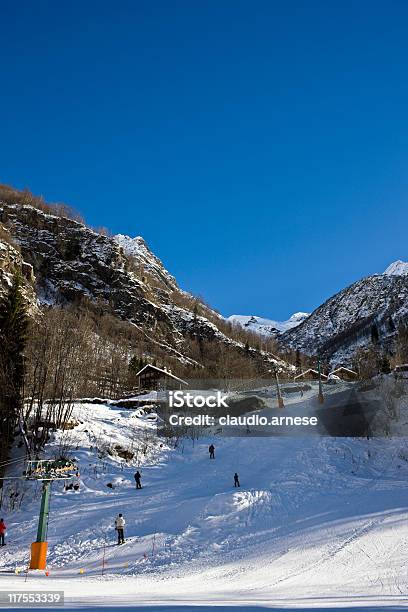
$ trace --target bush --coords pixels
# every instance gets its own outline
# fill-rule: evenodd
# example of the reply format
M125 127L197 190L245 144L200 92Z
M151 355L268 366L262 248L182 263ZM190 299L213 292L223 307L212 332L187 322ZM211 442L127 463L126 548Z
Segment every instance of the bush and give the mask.
M63 203L47 203L42 196L36 196L28 189L18 190L8 185L0 184L0 201L10 205L20 204L21 205L31 206L45 213L67 218L84 224L84 220L82 216L70 206Z

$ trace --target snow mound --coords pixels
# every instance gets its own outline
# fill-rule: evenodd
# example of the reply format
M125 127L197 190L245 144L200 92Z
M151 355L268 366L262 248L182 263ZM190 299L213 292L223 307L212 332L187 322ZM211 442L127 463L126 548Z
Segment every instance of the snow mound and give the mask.
M408 263L401 260L398 260L390 264L384 272L385 275L393 275L400 276L407 275L408 273Z

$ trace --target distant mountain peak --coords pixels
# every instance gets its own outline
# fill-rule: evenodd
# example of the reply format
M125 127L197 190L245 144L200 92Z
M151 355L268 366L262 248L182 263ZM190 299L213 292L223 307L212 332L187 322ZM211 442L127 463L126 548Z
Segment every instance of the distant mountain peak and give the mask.
M400 260L396 260L396 261L390 264L384 272L385 275L394 275L398 276L407 275L408 273L408 263Z
M309 315L309 313L301 312L295 312L287 321L278 321L267 319L252 315L232 315L226 319L233 323L256 332L262 335L268 336L270 335L274 336L300 325Z
M299 324L306 318L308 317L310 313L308 313L300 311L293 314L288 320L288 322L291 322Z

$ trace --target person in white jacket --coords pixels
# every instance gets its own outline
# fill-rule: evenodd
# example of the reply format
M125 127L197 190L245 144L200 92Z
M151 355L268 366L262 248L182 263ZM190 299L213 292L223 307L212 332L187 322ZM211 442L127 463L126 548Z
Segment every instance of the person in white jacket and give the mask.
M115 520L115 530L117 531L118 539L118 545L125 543L124 534L125 519L121 513L120 512L118 516Z

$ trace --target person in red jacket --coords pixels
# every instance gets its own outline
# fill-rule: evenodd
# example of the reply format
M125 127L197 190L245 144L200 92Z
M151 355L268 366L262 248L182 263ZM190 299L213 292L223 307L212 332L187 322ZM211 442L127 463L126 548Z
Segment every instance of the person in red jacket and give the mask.
M5 540L6 526L2 517L0 520L0 546L4 546L5 544Z

